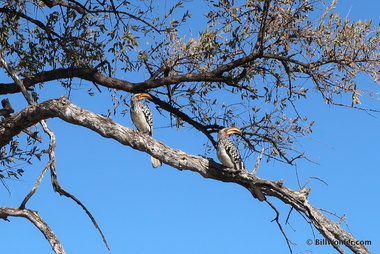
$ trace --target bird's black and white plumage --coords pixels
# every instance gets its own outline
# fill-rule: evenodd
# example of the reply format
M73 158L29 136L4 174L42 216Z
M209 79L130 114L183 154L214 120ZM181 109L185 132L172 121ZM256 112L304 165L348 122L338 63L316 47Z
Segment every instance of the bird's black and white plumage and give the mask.
M229 168L233 168L238 171L247 171L244 166L239 150L229 138L230 134L237 134L242 135L242 131L236 127L232 127L228 128L224 128L220 130L218 134L217 151L217 156L220 161L224 166ZM266 199L257 186L253 186L248 188L255 197L262 201Z
M130 111L131 117L133 123L139 131L145 134L152 136L153 132L153 117L152 113L147 105L141 103L141 100L149 98L151 100L151 96L147 93L137 93L139 94L134 94L131 99L131 107ZM159 160L153 157L151 157L152 166L155 168L160 166L163 164Z
M232 134L237 134L241 135L242 133L240 129L236 127L232 127L230 128L224 128L220 130L218 134L217 151L217 156L220 161L225 166L231 168L233 168L240 171L245 169L244 168L244 164L241 158L240 153L238 149L228 137Z

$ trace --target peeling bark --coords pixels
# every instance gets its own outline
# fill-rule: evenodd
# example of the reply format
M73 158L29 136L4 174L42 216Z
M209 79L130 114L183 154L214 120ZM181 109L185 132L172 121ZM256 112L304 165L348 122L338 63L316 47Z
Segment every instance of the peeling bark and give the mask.
M240 185L246 188L252 193L254 186L260 189L264 195L277 198L289 205L309 219L315 227L327 240L331 241L333 246L341 253L345 253L343 249L333 241L337 240L344 244L355 253L370 253L368 249L363 245L355 245L356 239L342 229L338 223L335 223L308 202L308 195L312 189L304 188L300 190L292 190L284 186L282 182L277 182L259 178L253 174L242 172L236 173L226 168L210 159L188 154L180 150L173 149L147 135L145 135L137 131L123 126L111 120L77 106L72 103L64 97L60 97L62 98L49 100L42 103L30 106L24 109L0 123L0 147L6 145L12 138L23 130L40 121L48 118L57 117L69 123L85 127L94 131L106 138L110 138L115 140L122 144L143 152L150 154L164 163L180 170L189 170L198 173L204 177L226 182L232 182Z

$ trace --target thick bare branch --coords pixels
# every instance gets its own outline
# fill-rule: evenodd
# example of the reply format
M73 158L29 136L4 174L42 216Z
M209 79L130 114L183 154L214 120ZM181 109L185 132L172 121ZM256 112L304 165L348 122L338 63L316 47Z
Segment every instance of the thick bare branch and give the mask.
M60 68L35 74L33 77L23 79L24 86L28 88L32 87L36 84L54 80L69 78L79 78L93 82L106 87L131 92L138 92L145 91L148 89L184 82L196 82L200 81L223 82L229 80L228 78L206 73L198 74L199 73L178 75L174 76L161 78L153 80L149 79L145 81L135 83L122 80L104 75L94 68ZM8 94L21 92L19 88L15 83L0 83L0 94Z
M13 136L18 134L23 129L43 119L55 117L58 117L67 122L87 128L92 130L104 137L114 139L120 143L129 146L134 149L148 153L163 162L179 170L189 170L198 173L204 177L226 182L230 182L238 184L247 188L250 192L253 186L260 188L261 192L268 196L276 197L306 216L326 239L332 242L338 240L356 253L370 253L366 246L354 244L357 242L352 236L310 204L307 198L311 190L310 188L304 188L298 191L292 190L286 187L281 183L259 178L252 174L242 172L240 173L232 172L212 160L188 154L180 150L173 149L147 135L145 135L137 131L123 126L111 120L79 107L73 104L64 97L58 99L54 99L35 105L30 106L22 110L13 116L0 123L0 146L6 144ZM333 246L341 253L341 248L338 244ZM18 132L14 129L17 127Z

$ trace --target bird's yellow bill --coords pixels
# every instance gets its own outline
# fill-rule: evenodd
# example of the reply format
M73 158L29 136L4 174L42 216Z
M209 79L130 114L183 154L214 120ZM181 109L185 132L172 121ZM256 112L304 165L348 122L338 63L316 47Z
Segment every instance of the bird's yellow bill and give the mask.
M141 93L139 96L139 100L147 99L151 99L153 98L149 95L151 94L145 93Z
M232 127L228 128L226 133L229 135L233 134L237 134L242 135L242 132L239 128L235 127Z

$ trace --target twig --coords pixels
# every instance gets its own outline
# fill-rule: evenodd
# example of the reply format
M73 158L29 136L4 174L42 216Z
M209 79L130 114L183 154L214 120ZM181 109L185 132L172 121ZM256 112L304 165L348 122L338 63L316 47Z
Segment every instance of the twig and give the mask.
M104 243L109 251L111 249L110 248L104 235L101 229L92 214L80 200L70 193L63 189L59 183L56 171L55 164L55 163L50 166L51 172L51 182L52 180L53 189L61 195L65 196L71 199L77 203L84 210L91 220L93 224L100 234ZM54 151L51 155L55 156ZM55 160L55 158L52 159Z
M42 171L35 184L32 188L31 190L26 196L19 207L21 209L25 209L26 204L28 201L34 194L37 190L46 172L51 165L51 161L49 161L46 165Z
M40 21L32 18L26 15L22 12L7 8L0 8L0 12L9 14L23 18L39 27L39 28L43 29L46 33L46 34L51 41L56 40L50 35L53 35L59 39L59 40L63 40L63 38L58 34L53 31L46 26Z
M158 105L165 110L175 115L191 125L195 128L203 133L210 141L213 145L215 148L216 146L216 142L215 140L207 129L207 126L203 125L203 124L198 122L185 113L176 108L168 103L164 101L163 101L156 97L151 95L152 97L152 101L157 105Z
M282 227L280 222L279 221L279 216L280 214L274 205L267 200L265 200L271 208L275 211L276 215L276 217L270 222L276 221L277 224L286 241L287 244L290 252L292 254L293 252L291 247L290 244L295 245L287 236Z
M261 162L262 156L263 158L264 150L265 150L264 147L262 147L259 155L256 160L256 161L253 171L250 173L254 175L257 173L259 166Z
M255 50L256 50L261 54L263 53L264 49L264 39L267 22L267 19L269 11L270 4L271 0L265 0L263 8L263 12L261 20L261 22L257 39L254 49Z
M308 178L307 182L300 188L302 189L306 187L310 181L310 179L315 179L320 181L326 185L327 187L328 185L328 183L321 179L317 177L308 177Z

